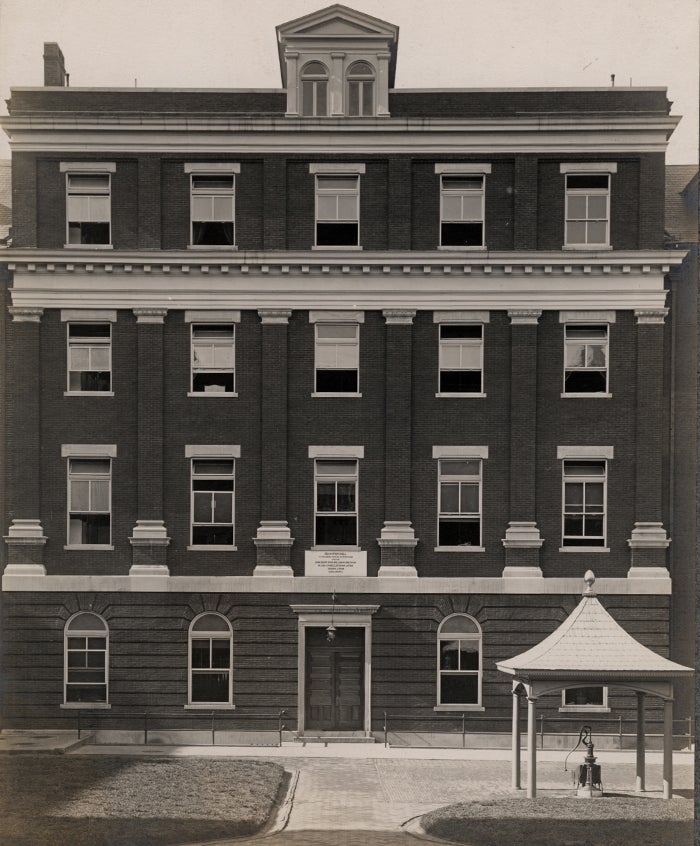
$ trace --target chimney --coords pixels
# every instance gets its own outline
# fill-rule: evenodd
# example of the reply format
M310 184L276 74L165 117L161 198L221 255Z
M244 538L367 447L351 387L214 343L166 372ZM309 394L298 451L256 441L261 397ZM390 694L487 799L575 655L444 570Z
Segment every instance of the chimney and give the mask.
M54 42L45 42L43 55L44 65L44 85L64 87L66 84L66 76L64 58L63 54L58 44Z

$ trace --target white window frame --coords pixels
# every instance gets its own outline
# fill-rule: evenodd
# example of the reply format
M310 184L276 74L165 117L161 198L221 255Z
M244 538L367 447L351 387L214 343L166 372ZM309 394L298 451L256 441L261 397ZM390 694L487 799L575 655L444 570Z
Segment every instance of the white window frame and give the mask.
M313 549L321 550L326 549L359 549L359 457L349 449L339 448L336 453L314 454L314 484L313 488L314 504L314 544ZM354 517L355 523L355 544L319 544L317 538L317 520L318 516L323 517L339 516L344 517ZM323 483L336 483L336 510L332 512L318 510L318 489L319 479ZM337 511L337 487L339 483L352 483L354 487L354 511ZM323 475L318 472L319 462L339 462L342 461L353 461L355 469L353 474L347 474Z
M186 549L192 551L199 551L203 550L229 552L236 550L235 539L236 517L236 460L240 455L240 447L191 446L186 448L186 457L190 460L189 473L190 503L189 526L189 535L190 543ZM230 474L201 474L200 478L206 481L209 476L211 480L230 479L232 484L231 491L231 523L202 523L197 525L214 525L231 526L232 544L198 544L194 542L195 514L194 461L232 461L232 470Z
M67 540L64 549L69 550L111 551L115 548L112 543L113 520L112 509L112 498L113 460L116 456L116 445L63 445L61 449L62 457L67 459L66 466L66 477L67 481L66 496L66 536ZM104 544L76 543L71 542L70 526L72 513L80 514L85 513L105 514L109 515L110 538L109 542ZM86 511L72 508L72 481L109 481L109 510ZM77 478L71 472L71 462L78 460L94 461L98 460L109 461L109 474L84 474ZM93 475L97 478L89 478Z
M64 641L63 658L64 662L63 685L63 699L62 708L88 709L110 708L109 699L109 627L106 621L101 615L91 611L80 611L73 614L66 622L64 628ZM69 652L80 652L84 653L95 652L104 653L104 682L83 682L82 685L104 685L105 691L104 700L92 701L69 701L68 694L70 685L78 685L78 682L69 682L68 673L70 668L68 658ZM84 615L94 617L102 623L103 628L84 628L71 630L70 626L75 620ZM69 649L69 638L84 638L86 642L85 649ZM89 638L100 638L105 640L105 649L91 649L88 642ZM101 669L99 668L89 668L85 669Z
M323 320L315 322L314 335L314 380L312 397L361 397L360 384L360 326L358 320ZM318 370L356 370L356 391L323 391L318 389ZM356 367L339 368L319 367L319 347L353 347L356 351ZM319 338L319 331L320 327L328 328L330 326L352 326L355 330L355 337L346 339L341 338L331 339Z
M299 78L300 82L299 91L299 112L302 117L325 117L329 116L330 75L327 66L318 59L313 59L305 63L300 72ZM304 92L305 84L310 84L312 92L312 111L309 113L304 110ZM317 73L309 73L307 69L313 64L317 64L324 68L324 75ZM324 98L319 98L319 82L325 82L326 92ZM324 109L322 113L319 113L318 106L321 99L323 99Z
M67 347L66 370L66 389L63 396L114 396L112 377L112 329L111 321L95 319L97 320L69 320L66 324L66 343ZM71 387L71 373L94 372L90 370L85 371L79 370L71 370L72 348L87 346L91 357L93 348L106 348L109 359L109 368L98 372L109 372L109 388L105 390L84 390ZM108 326L109 334L106 338L97 336L80 338L71 338L72 327L88 325L93 326Z
M342 169L315 171L315 208L314 241L313 249L320 250L356 250L360 248L360 179L364 169L364 165L361 171L355 168L346 170ZM357 228L357 237L355 244L337 245L339 244L318 245L318 226L323 223L342 223L355 224ZM319 197L331 197L336 196L336 209L339 209L339 198L353 196L356 200L356 218L320 218L319 213ZM343 189L339 188L327 189L322 188L319 181L325 178L355 179L355 189Z
M610 385L610 324L597 321L584 322L568 322L564 324L564 344L562 397L592 398L608 398L612 396ZM569 347L582 344L585 348L585 356L587 357L588 346L603 346L605 355L605 367L581 366L567 366L567 355ZM600 372L602 369L605 373L605 388L601 391L567 391L567 372L585 372L589 371ZM605 338L601 339L592 337L588 339L584 338L569 338L569 329L582 329L590 327L605 329Z
M609 713L611 710L608 703L608 685L590 684L571 685L561 690L561 704L559 708L559 712L566 713ZM603 688L602 704L589 704L577 705L566 702L566 694L567 690L574 690L580 688Z
M377 96L377 73L376 69L368 59L358 59L349 66L346 73L346 79L345 92L347 99L347 117L372 117L376 114L377 108L376 102ZM355 84L358 88L358 110L356 114L351 113L351 89ZM371 105L369 114L364 112L364 94L365 86L370 86L371 92ZM357 75L353 70L359 65L365 65L372 71L372 75Z
M483 552L485 549L483 541L483 493L484 459L488 457L488 448L455 448L433 447L433 457L438 460L437 471L437 493L436 552ZM440 545L440 521L451 517L469 519L476 517L478 520L480 541L478 545ZM461 482L472 483L476 482L478 486L478 513L472 512L442 512L442 483L460 483L460 499L461 497ZM442 462L457 461L479 461L479 475L448 475L443 478L442 469Z
M560 552L609 552L607 545L608 488L609 460L607 455L585 453L581 455L570 454L558 456L562 459L561 472L562 476L561 493L561 503L562 527ZM583 539L590 538L599 539L600 536L594 535L566 536L565 531L565 526L567 514L566 505L566 489L567 481L571 484L584 484L584 500L582 505L585 531L586 502L585 497L586 484L603 484L603 533L600 544L566 544L567 538L579 537ZM577 476L566 476L566 462L573 463L594 464L602 464L604 469L603 475L591 474L581 474ZM593 515L597 512L589 512Z
M483 672L483 631L479 623L473 616L462 612L447 615L440 623L437 634L437 672L436 695L437 706L434 710L443 711L481 711L485 710L482 704ZM478 643L478 652L479 666L478 670L444 670L441 666L441 642L451 640L465 640ZM478 692L477 703L443 703L441 699L442 687L441 683L443 674L476 676L478 681ZM465 618L475 625L478 632L442 632L446 622L458 617Z
M611 249L610 240L611 198L611 175L617 172L617 163L611 162L593 162L589 163L561 163L559 172L564 175L564 190L565 198L564 221L564 249ZM569 197L594 197L606 196L606 218L597 217L571 218L569 211ZM594 176L607 177L607 188L569 188L569 176ZM599 222L605 219L605 240L598 242L589 241L587 235L589 222ZM568 229L568 222L584 222L586 226L586 239L582 241L569 240Z
M441 321L438 326L438 383L436 397L456 398L465 397L485 397L484 384L484 322L476 321L458 321ZM458 372L462 371L475 372L475 368L451 368L443 367L443 350L452 347L459 347L460 349L464 346L478 348L480 352L478 373L480 373L480 390L469 392L443 391L441 388L442 372ZM476 327L480 329L481 335L479 339L460 338L450 339L442 339L442 329L447 326Z
M205 172L198 170L190 173L190 220L189 249L195 249L232 250L236 248L236 176L234 171L220 172L211 171ZM211 220L206 222L231 223L232 231L232 243L206 244L195 244L194 236L195 214L194 207L196 198L210 198L212 205L212 215ZM195 183L199 177L208 177L231 178L231 188L198 188ZM231 220L215 219L213 215L214 202L216 198L230 198Z
M230 620L222 614L210 610L197 615L192 621L188 629L188 688L186 709L195 709L218 710L233 709L233 630ZM222 672L223 668L194 668L192 660L193 640L208 640L211 657L211 640L228 640L229 648L229 666L224 672L228 672L228 698L226 702L219 702L193 701L192 694L193 673ZM213 616L225 621L228 631L216 630L208 630L194 631L195 624L201 619L209 616Z
M190 378L188 396L197 397L226 397L237 396L236 387L236 331L235 322L223 321L217 323L205 321L203 322L191 322L190 327ZM232 366L227 368L215 367L198 367L195 361L195 347L200 344L205 345L205 341L196 341L196 332L200 329L212 328L213 326L230 328L231 332L230 341L227 337L219 340L211 339L212 352L215 347L230 347L232 355ZM232 378L232 390L214 391L196 391L194 385L195 377L199 372L213 374L230 374Z
M65 173L65 202L66 216L65 247L73 249L111 249L113 236L111 199L112 195L112 175L116 170L116 162L61 162L59 168L61 173ZM74 221L78 223L86 223L90 222L107 223L108 227L108 237L106 241L98 243L92 243L70 242L70 225L71 221L70 202L70 196L88 196L88 209L90 205L89 197L107 197L109 210L106 221ZM106 190L100 190L96 188L93 192L79 192L71 189L71 177L79 177L82 176L93 176L106 177Z

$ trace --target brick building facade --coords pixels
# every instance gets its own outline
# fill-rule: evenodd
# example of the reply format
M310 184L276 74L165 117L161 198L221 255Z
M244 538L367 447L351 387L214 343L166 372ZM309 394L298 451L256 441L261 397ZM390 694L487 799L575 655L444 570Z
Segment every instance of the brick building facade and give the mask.
M379 731L386 712L394 727L431 737L464 713L468 733L508 731L511 692L494 663L537 642L563 621L577 602L587 568L608 610L642 643L687 664L693 644L670 633L691 625L687 601L674 613L673 581L691 585L694 525L687 509L675 523L674 501L693 498L692 480L677 471L694 456L671 424L695 403L692 389L680 401L671 389L693 334L674 332L674 287L685 297L684 250L668 248L664 230L664 150L676 123L664 88L406 91L394 88L398 28L337 4L277 28L283 88L270 92L66 88L59 46L45 44L45 87L13 89L4 125L13 150L13 245L6 255L13 278L7 292L7 533L3 588L5 725L69 727L79 709L107 731L135 729L149 708L193 730L212 711L232 730L264 725L255 715L286 710L285 726L302 734ZM629 720L636 706L624 689L573 688L549 702L549 719L564 732L567 719ZM690 694L681 692L677 718L691 714ZM678 530L684 536L682 558L668 549Z

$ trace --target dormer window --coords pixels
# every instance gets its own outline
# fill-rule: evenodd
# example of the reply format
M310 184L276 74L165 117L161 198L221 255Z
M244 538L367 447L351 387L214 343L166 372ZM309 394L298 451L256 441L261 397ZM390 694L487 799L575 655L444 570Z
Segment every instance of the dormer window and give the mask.
M348 70L347 79L348 116L370 116L374 115L375 72L369 63L361 61L353 63Z
M328 116L328 70L321 62L310 62L301 71L302 112L303 116Z

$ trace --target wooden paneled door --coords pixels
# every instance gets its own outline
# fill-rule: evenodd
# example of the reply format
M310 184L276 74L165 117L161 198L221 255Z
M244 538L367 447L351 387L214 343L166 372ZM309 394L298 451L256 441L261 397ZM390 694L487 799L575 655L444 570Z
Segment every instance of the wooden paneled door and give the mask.
M339 627L333 644L327 641L325 628L306 628L306 711L305 728L324 731L337 730L356 730L364 728L363 712L364 696L364 629Z

